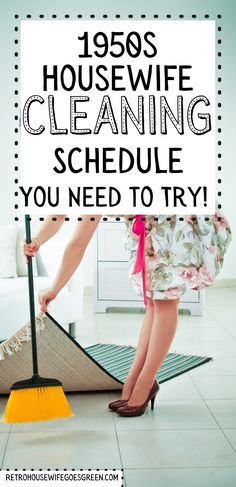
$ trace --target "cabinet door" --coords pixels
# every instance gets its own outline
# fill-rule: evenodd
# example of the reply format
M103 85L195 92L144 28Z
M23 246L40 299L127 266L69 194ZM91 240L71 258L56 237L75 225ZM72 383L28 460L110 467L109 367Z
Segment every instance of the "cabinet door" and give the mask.
M181 297L180 302L185 303L198 303L200 300L200 291L193 290L189 289L191 290L187 290Z
M143 302L143 298L138 296L136 292L134 291L133 286L128 276L128 262L98 262L98 268L97 281L98 279L97 299L101 300L112 301L139 301Z
M139 305L144 302L142 296L138 296L133 287L132 283L128 277L128 257L124 247L125 222L113 222L101 222L98 227L97 234L97 262L96 291L97 300L106 301L116 301L118 307L120 302L123 306L125 302L136 303ZM180 301L184 307L189 304L195 306L200 302L201 295L200 291L189 290L181 297Z
M98 227L97 234L97 250L98 254L97 256L98 260L107 261L127 261L128 257L124 247L125 223L123 222L101 222Z

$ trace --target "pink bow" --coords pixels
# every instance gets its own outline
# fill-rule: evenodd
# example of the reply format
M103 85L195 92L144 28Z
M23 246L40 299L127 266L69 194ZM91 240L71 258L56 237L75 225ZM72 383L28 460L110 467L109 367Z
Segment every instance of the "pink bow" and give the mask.
M136 259L133 272L132 274L139 273L137 272L142 272L143 293L144 299L144 304L147 305L146 286L146 277L145 254L145 220L144 215L135 215L135 219L132 228L133 233L135 233L138 237L139 235L139 240Z

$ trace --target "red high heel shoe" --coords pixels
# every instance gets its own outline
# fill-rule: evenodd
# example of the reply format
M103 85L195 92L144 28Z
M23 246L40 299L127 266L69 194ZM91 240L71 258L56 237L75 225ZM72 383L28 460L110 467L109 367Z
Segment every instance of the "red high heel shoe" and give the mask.
M113 401L108 404L108 408L113 411L116 411L118 407L120 407L126 404L127 404L128 400L129 399L125 400L118 399L118 400Z
M120 416L138 416L142 415L145 411L147 407L150 400L151 400L151 407L152 411L154 408L154 404L157 392L159 391L160 387L159 383L155 380L150 391L149 392L147 399L143 404L135 406L129 406L126 402L126 404L117 408L116 411Z

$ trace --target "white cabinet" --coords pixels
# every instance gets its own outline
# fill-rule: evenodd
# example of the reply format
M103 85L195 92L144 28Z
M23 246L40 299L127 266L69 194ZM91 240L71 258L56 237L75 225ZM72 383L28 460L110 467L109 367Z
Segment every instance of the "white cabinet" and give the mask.
M144 308L143 299L134 290L132 283L128 277L128 266L129 266L127 253L124 248L124 240L125 222L110 221L100 223L97 230L96 254L96 259L95 298L95 312L105 312L108 307L117 307ZM203 305L203 291L188 290L181 298L179 307L182 309L189 309L193 315L202 315Z

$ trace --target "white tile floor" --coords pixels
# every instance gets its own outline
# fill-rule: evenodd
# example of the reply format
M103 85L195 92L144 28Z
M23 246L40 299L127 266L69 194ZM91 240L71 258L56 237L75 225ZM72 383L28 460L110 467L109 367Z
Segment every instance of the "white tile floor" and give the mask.
M107 410L107 402L120 396L120 391L90 393L79 393L68 398L77 417L69 420L15 425L0 425L0 468L123 468L126 487L140 487L144 485L151 487L202 487L235 487L236 481L236 288L211 288L206 291L206 303L203 317L194 317L180 314L178 327L170 351L212 356L214 360L162 384L155 403L154 412L149 406L144 415L134 418L123 418ZM90 298L86 299L85 319L76 325L76 337L84 347L99 342L116 343L136 346L143 315L142 313L112 313L94 315ZM0 414L3 410L6 401L3 397L0 401Z

